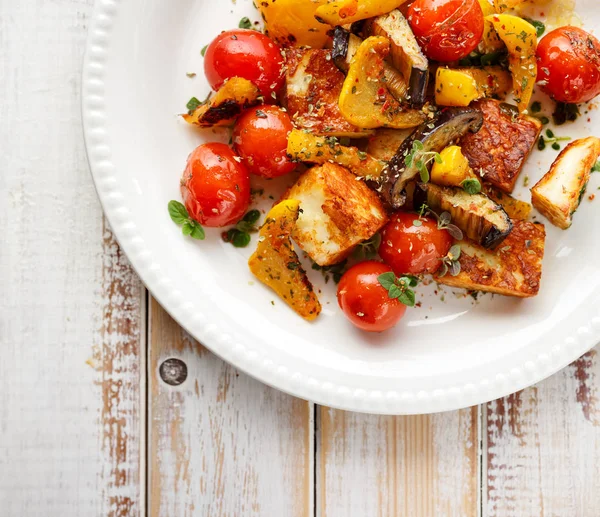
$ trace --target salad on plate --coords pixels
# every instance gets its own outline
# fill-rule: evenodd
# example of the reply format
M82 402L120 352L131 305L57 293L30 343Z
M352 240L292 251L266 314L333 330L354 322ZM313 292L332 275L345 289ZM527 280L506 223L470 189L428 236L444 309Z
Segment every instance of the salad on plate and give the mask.
M222 239L236 247L255 249L247 264L253 275L309 322L321 313L321 302L309 276L321 271L336 280L338 306L353 325L368 332L381 332L396 326L409 307L414 307L419 283L432 281L457 289L531 299L540 292L547 224L566 230L574 223L592 172L600 169L600 139L592 135L574 141L555 133L557 125L576 123L584 110L591 112L600 90L600 41L583 29L568 2L551 3L546 0L267 0L256 5L264 21L264 31L244 17L236 29L223 31L202 50L205 76L213 91L206 100L190 99L183 121L199 128L230 127L230 143L203 143L190 154L181 181L182 200L169 202L169 215L187 237L205 240L205 227L222 228ZM533 153L560 151L549 171L540 171L539 180L530 186L530 201L512 196L518 181L529 181L520 174ZM264 216L254 203L254 177L266 179L265 185L285 182L283 195L273 189L271 207Z

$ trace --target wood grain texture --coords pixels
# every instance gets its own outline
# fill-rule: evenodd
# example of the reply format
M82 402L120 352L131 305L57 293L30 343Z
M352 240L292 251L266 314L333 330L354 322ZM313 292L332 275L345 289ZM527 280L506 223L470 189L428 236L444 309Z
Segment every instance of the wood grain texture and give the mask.
M578 360L566 369L538 385L503 399L488 404L485 411L485 421L487 428L484 463L487 469L487 494L484 498L484 517L521 516L558 516L597 517L600 513L600 406L597 389L600 373L600 362L597 348Z
M320 408L320 438L317 443L318 464L317 479L318 483L317 502L320 517L439 517L475 517L478 511L479 475L479 449L478 412L477 408L429 416L396 417L364 415L324 408Z
M313 483L312 478L313 424L312 405L265 386L241 373L214 356L191 338L152 299L151 303L149 371L151 393L150 426L150 516L155 517L187 516L202 517L274 516L307 517L312 514ZM160 364L171 357L182 360L188 367L188 379L179 386L171 386L162 381L159 374Z
M23 1L0 1L0 61L2 68L0 86L0 171L0 353L0 514L4 516L135 516L140 514L140 375L139 358L144 316L144 291L103 221L102 213L88 170L81 130L79 90L82 59L92 2L83 0Z

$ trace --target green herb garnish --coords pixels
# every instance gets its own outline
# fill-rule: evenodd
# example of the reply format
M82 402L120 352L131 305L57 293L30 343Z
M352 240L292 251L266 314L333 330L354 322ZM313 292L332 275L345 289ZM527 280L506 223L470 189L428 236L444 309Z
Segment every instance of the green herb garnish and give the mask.
M436 152L432 152L424 151L424 144L418 140L414 140L412 149L405 158L405 165L410 168L412 167L417 168L420 174L420 178L423 183L427 183L430 179L429 168L429 164L433 161L439 164L443 163L443 160L440 154Z
M197 99L196 97L193 97L187 102L186 107L191 115L198 107L202 105L202 102Z
M544 23L540 21L528 18L524 18L525 20L535 27L538 39L539 38L546 32L546 27Z
M544 136L540 136L538 143L538 150L544 150L547 145L551 145L552 149L557 151L561 149L559 142L570 141L572 137L557 137L551 129L547 129Z
M396 299L406 306L411 307L415 307L415 292L410 288L418 286L418 279L414 277L410 276L397 277L392 271L378 276L378 280L382 287L388 291L388 295L390 299Z
M348 261L344 260L343 262L329 266L320 266L314 262L312 265L312 269L317 271L321 271L324 277L326 283L328 283L331 274L335 283L339 283L347 268Z
M469 178L462 181L461 185L464 191L471 195L479 194L481 192L482 188L481 184L478 179L474 178Z
M251 240L250 234L258 231L256 224L261 214L259 210L254 209L249 211L236 225L236 226L222 233L222 237L223 241L233 244L234 247L243 248L249 244Z
M381 242L381 235L377 232L372 238L362 242L357 245L353 253L353 257L360 260L365 258L366 260L373 259L377 255Z
M201 52L200 52L202 57L204 57L208 48L209 45L205 45L201 50Z
M179 226L181 226L183 235L191 237L198 240L205 240L205 233L203 227L196 221L191 218L187 210L183 204L172 199L168 204L168 209L171 219Z
M243 17L240 21L238 27L244 29L248 29L252 28L252 23L248 17Z
M580 114L579 107L575 104L557 103L555 112L553 114L553 120L556 125L562 125L567 122L571 122L576 121Z
M457 276L461 271L461 266L459 261L461 254L461 247L457 244L451 247L448 253L445 257L441 259L442 263L440 270L439 276L444 277L449 271L452 276Z

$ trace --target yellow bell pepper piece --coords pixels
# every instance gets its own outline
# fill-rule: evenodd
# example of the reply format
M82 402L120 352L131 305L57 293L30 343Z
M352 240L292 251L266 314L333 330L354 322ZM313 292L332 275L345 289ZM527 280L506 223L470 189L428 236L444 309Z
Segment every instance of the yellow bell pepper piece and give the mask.
M290 237L299 213L299 200L285 200L271 209L259 234L259 241L256 252L252 255L248 262L250 270L260 281L274 290L294 311L307 320L312 321L321 313L321 305L304 270L301 265L295 252Z
M340 112L350 123L360 128L371 129L382 127L401 129L419 126L427 118L422 110L410 108L400 104L389 92L385 80L384 61L390 53L390 42L386 37L372 36L362 42L352 60L338 100Z
M354 22L388 13L397 8L409 0L337 0L321 6L317 8L315 16L318 20L333 26L349 24Z
M513 76L513 89L520 113L527 111L531 98L537 77L536 49L538 41L536 28L523 19L516 16L503 14L497 14L486 17L493 25L499 36L508 48L510 69Z
M501 13L514 8L525 1L523 0L494 0L494 5L497 13Z
M484 96L478 87L475 79L469 75L463 72L455 70L443 68L438 68L436 75L435 96L436 104L442 106L457 106L464 107L469 106L471 102Z
M460 187L465 180L471 178L476 178L470 167L468 159L464 156L459 146L448 146L440 154L442 159L441 163L434 162L431 172L430 181L437 185L453 187Z
M278 0L257 2L258 7L264 20L267 34L282 46L309 46L313 48L322 48L328 40L327 32L332 28L320 22L315 19L315 14L318 7L327 3L327 0Z

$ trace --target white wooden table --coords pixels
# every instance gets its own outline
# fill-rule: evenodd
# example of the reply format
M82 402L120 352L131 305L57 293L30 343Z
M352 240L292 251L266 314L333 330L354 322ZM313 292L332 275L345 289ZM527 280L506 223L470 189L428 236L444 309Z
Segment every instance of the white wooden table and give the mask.
M82 56L93 0L0 0L0 147L0 517L177 516L223 517L520 516L597 517L600 513L600 410L598 396L600 361L594 351L549 380L506 399L454 413L415 417L380 417L347 413L317 406L277 392L232 369L187 336L151 298L129 266L103 218L87 166L81 132L79 89ZM182 360L189 373L184 383L174 387L162 381L158 368L168 357Z

